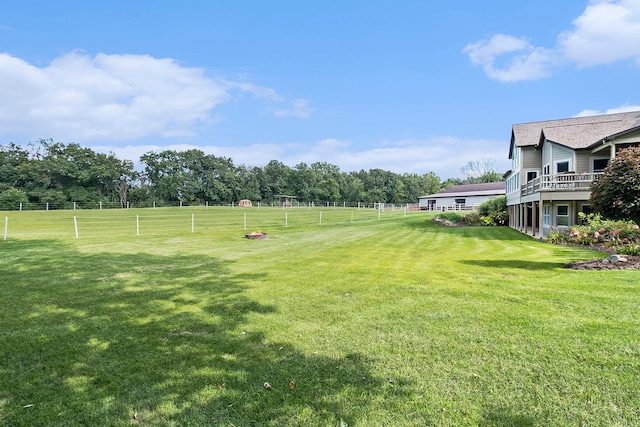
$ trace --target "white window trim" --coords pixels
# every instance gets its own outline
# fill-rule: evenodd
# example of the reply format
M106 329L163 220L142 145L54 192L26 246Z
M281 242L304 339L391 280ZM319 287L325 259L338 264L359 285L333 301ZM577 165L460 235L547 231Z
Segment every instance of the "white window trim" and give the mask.
M593 173L597 171L594 168L594 161L597 160L605 160L605 159L610 161L610 157L606 156L602 156L604 157L591 157L590 160L590 172Z
M545 204L544 206L543 204L543 227L548 228L550 225L550 217L551 207L549 204Z
M534 179L540 176L540 171L536 169L534 170L526 170L524 171L525 175L525 180L529 173L534 172L535 174L535 175Z
M567 162L568 164L568 172L570 172L573 170L572 167L572 160L571 158L568 158L564 159L559 159L554 162L554 173L557 174L561 173L562 172L558 172L558 164L561 163Z
M556 223L558 227L568 227L570 224L571 209L569 204L557 204L556 207L555 211L556 215ZM559 209L562 205L567 207L567 215L560 215L559 213ZM559 217L565 218L566 216L567 220L567 224L565 225L560 225L558 221Z

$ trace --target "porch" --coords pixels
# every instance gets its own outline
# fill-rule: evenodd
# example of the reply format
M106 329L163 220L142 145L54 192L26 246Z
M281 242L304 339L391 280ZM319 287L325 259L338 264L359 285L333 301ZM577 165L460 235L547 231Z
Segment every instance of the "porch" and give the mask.
M521 196L525 196L542 192L562 192L585 191L589 191L591 183L599 176L602 175L602 172L590 173L582 173L568 172L568 173L549 175L543 175L528 182L521 187Z

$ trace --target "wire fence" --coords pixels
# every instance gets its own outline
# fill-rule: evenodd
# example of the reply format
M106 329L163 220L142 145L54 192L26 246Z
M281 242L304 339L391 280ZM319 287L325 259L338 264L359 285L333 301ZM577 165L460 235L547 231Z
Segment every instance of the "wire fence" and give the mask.
M123 206L120 202L104 201L80 202L48 202L36 203L32 202L1 206L0 211L28 211L33 210L37 211L64 210L97 210L120 209L155 208L170 207L239 207L239 203L233 203L229 204L213 201L198 202L180 201L132 201L126 202ZM285 206L281 205L279 201L267 202L254 202L252 206L258 208L270 208L274 207L289 208L357 208L392 209L399 209L418 210L418 204L404 203L380 203L350 202L299 202L294 200Z
M165 208L125 209L113 210L81 210L19 211L4 212L4 239L74 238L95 238L109 240L139 236L159 237L168 236L179 236L191 233L201 233L218 234L226 232L237 233L291 229L306 229L316 227L336 226L405 217L410 212L416 212L407 208L384 206L380 204L377 208L321 207L275 208L268 207L256 208L197 206L188 206Z

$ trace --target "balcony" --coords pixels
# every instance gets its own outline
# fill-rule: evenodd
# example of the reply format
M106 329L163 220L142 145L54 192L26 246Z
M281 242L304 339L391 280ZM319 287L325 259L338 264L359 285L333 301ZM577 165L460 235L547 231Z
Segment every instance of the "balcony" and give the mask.
M591 182L597 177L601 175L601 172L593 173L579 173L569 172L567 173L552 175L543 175L528 182L521 187L521 196L524 196L541 192L559 192L582 191L589 191Z

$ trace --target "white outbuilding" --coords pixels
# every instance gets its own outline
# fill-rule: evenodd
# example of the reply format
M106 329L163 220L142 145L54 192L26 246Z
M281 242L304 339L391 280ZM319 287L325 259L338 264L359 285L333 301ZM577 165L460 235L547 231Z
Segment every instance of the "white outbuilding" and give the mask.
M451 187L435 194L419 197L419 209L433 211L449 211L476 210L480 204L496 196L504 196L506 193L506 183L504 181L488 183L460 185Z

